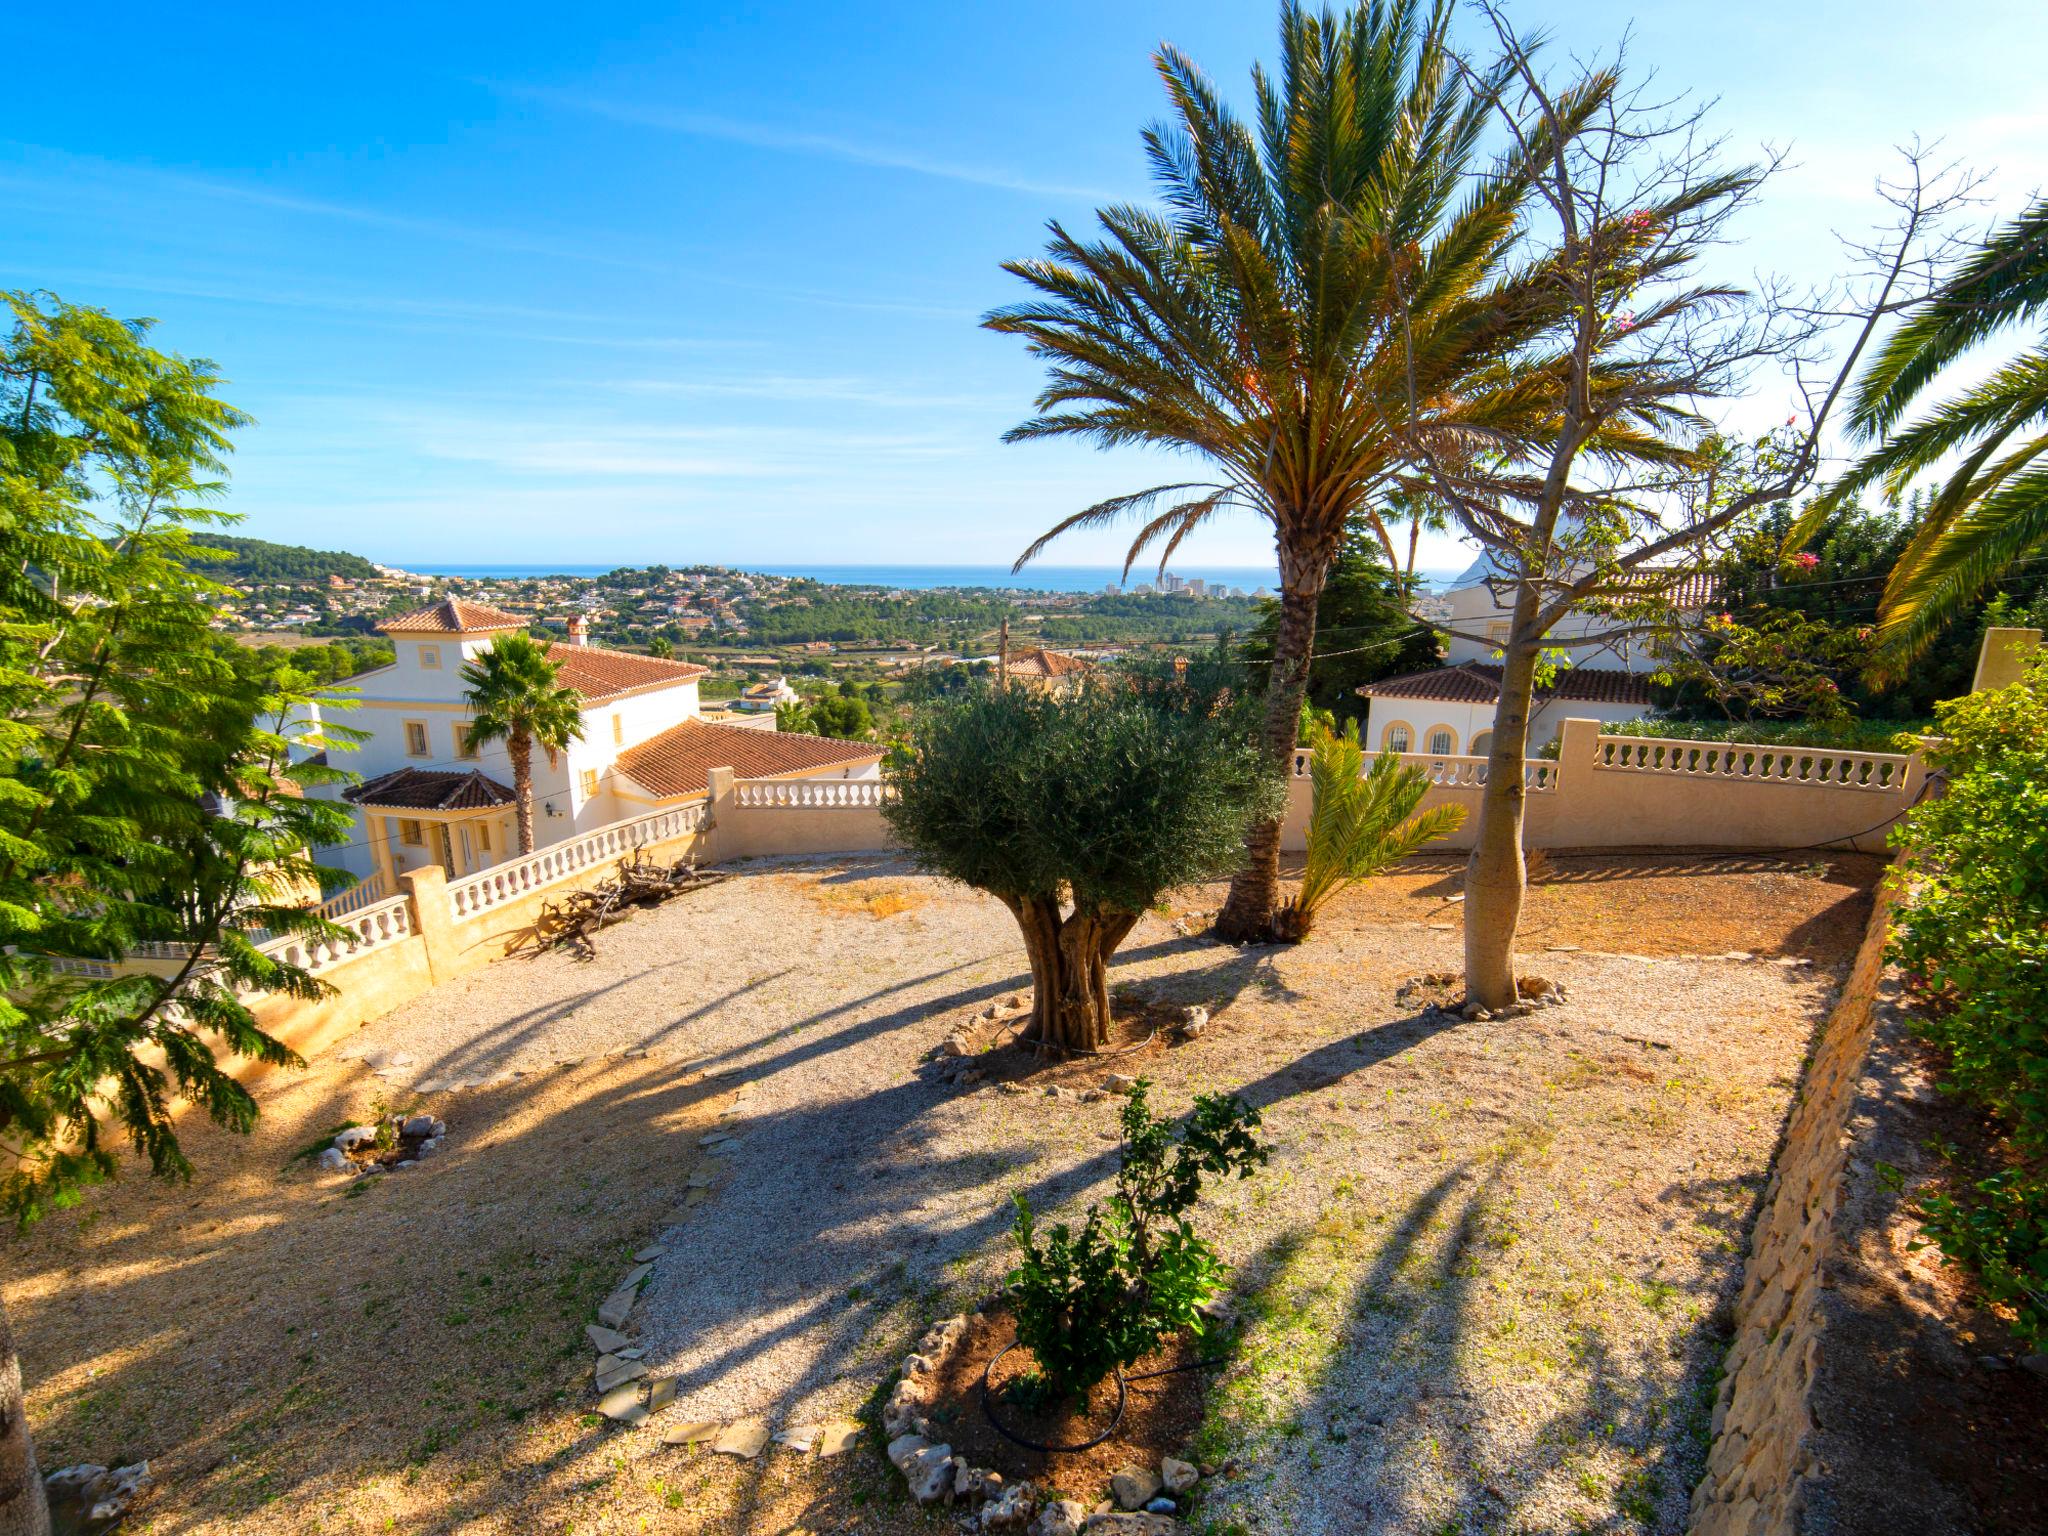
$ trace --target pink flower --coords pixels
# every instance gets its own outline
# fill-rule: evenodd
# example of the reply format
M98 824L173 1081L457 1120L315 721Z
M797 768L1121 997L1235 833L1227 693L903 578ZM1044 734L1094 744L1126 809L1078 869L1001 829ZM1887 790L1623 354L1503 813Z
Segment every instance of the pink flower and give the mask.
M1821 564L1818 556L1810 552L1802 552L1792 556L1792 563L1801 569L1810 571L1817 568Z

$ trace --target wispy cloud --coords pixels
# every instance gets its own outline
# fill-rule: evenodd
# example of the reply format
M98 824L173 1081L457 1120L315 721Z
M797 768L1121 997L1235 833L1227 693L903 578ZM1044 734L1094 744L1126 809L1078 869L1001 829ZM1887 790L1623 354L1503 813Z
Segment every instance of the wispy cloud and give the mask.
M655 397L763 399L791 403L814 402L857 405L896 410L1012 409L1020 403L1013 397L911 388L885 381L850 376L820 376L777 374L751 374L678 379L626 378L606 381L604 386L622 394Z
M998 167L959 162L826 133L794 130L717 115L621 102L557 89L487 82L500 93L631 125L691 136L815 156L968 184L1036 195L1104 202L1125 195L1098 187L1041 178Z

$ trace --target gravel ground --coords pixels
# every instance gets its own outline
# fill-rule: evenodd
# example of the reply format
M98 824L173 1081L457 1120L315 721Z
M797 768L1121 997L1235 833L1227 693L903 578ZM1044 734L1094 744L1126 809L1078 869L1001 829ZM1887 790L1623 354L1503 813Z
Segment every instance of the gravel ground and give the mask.
M1147 919L1131 936L1113 977L1217 1013L1201 1041L1116 1063L1157 1079L1167 1109L1208 1088L1239 1090L1266 1112L1273 1165L1212 1199L1208 1226L1237 1267L1244 1331L1213 1393L1203 1452L1237 1472L1209 1490L1203 1511L1260 1532L1607 1528L1677 1531L1704 1443L1701 1406L1746 1228L1808 1040L1833 991L1826 970L1762 960L1545 953L1527 963L1569 989L1570 1003L1527 1020L1455 1025L1394 996L1408 978L1457 966L1459 934L1443 925L1366 923L1338 909L1306 947L1240 953ZM991 1081L973 1090L945 1086L926 1057L955 1021L1023 984L1014 926L995 902L874 862L767 865L606 932L596 962L514 961L437 992L364 1032L361 1050L411 1053L420 1080L486 1076L629 1047L686 1062L731 1090L735 1143L708 1198L672 1236L633 1322L656 1374L677 1379L676 1416L800 1422L857 1407L927 1317L972 1300L1007 1263L1007 1196L1021 1188L1040 1206L1077 1209L1103 1185L1113 1156L1115 1104L1055 1104L1044 1084L1088 1085L1104 1069L1074 1064L1047 1072L1004 1050L985 1058Z

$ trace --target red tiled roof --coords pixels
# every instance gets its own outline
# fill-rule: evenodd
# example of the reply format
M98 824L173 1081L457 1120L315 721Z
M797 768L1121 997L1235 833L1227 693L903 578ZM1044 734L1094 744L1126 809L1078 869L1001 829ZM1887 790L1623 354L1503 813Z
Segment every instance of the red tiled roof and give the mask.
M701 665L584 645L553 643L548 646L548 659L555 664L558 685L575 689L588 702L602 701L647 686L686 681L703 675L709 670Z
M689 719L626 751L617 758L618 768L658 797L702 794L707 788L710 768L729 767L742 779L799 775L820 769L876 761L884 752L877 744L832 739L806 734L721 725Z
M343 798L355 804L380 808L444 811L486 809L514 804L514 790L474 769L466 772L426 770L405 767L344 790Z
M1384 679L1361 686L1355 691L1366 697L1412 699L1451 703L1482 704L1498 702L1502 669L1499 665L1472 662ZM1534 698L1537 703L1555 701L1649 706L1651 699L1648 677L1614 668L1571 667L1560 670L1552 687L1535 689Z
M1094 664L1066 654L1040 649L1013 652L1008 659L1008 671L1010 676L1037 677L1053 677L1079 674L1094 671Z
M449 598L380 623L377 628L384 633L466 633L525 628L528 620L506 611L456 598Z

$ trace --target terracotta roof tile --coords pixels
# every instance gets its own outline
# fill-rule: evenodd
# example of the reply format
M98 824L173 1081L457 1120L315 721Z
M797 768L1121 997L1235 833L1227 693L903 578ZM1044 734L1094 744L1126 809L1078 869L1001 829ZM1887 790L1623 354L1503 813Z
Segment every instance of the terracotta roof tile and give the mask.
M525 628L528 620L500 609L455 598L449 598L380 623L377 627L383 633L466 633Z
M1094 664L1076 657L1043 649L1034 649L1011 653L1008 659L1008 673L1014 677L1054 677L1080 674L1094 671Z
M1472 662L1384 679L1361 686L1356 692L1366 697L1415 699L1451 703L1485 704L1498 701L1502 671L1501 666ZM1649 680L1644 675L1610 668L1572 667L1559 671L1554 687L1535 689L1536 703L1556 701L1649 706L1651 700Z
M343 790L343 798L355 804L381 808L448 811L487 809L515 804L514 790L474 769L466 772L427 770L405 767Z
M708 669L696 664L584 645L553 643L548 648L548 659L556 665L558 683L582 694L586 701L599 702L643 687L690 680L704 675Z
M649 791L662 797L702 794L707 788L710 769L729 766L741 778L781 777L880 759L884 749L873 743L838 740L801 733L773 731L687 720L620 754L616 766Z

